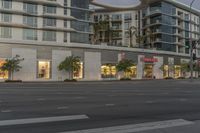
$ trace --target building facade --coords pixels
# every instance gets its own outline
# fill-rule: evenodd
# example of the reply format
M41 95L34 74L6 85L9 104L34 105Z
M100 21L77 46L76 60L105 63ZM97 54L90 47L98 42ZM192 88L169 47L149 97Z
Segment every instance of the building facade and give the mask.
M162 49L159 47L164 47L165 41L155 42L154 48L146 47L146 43L148 39L138 47L138 45L135 38L130 39L128 33L130 27L135 26L141 33L139 34L144 34L146 29L151 29L152 25L144 25L145 21L154 21L151 15L150 16L142 15L146 10L131 11L124 11L123 13L111 12L97 12L94 18L91 15L96 13L89 8L90 0L6 0L0 0L0 67L5 61L5 59L14 57L18 55L25 60L20 63L22 69L18 72L14 72L14 79L20 79L24 81L61 81L69 77L65 71L58 71L57 67L66 57L72 55L81 57L81 70L78 72L74 72L73 77L80 80L103 80L118 79L122 76L118 72L117 74L116 65L120 60L125 58L133 60L136 64L131 68L130 77L134 79L151 78L155 77L161 79L168 76L175 77L181 77L183 74L180 69L181 62L189 62L189 55L186 48L181 45L187 45L188 37L186 37L189 31L176 26L176 33L181 33L183 36L175 35L176 44L171 42L169 46L174 45L175 50ZM114 35L108 43L96 44L92 43L93 29L94 21L98 22L102 15L102 19L107 16L109 19L108 23L111 24ZM194 28L193 36L197 39L199 27L199 16L194 11L195 22L193 22ZM187 27L187 21L184 20L177 16L176 20L177 24L182 23L183 26ZM0 71L0 82L8 78L8 73ZM177 8L175 13L179 14L179 10L186 14L186 11L182 8ZM100 40L106 40L104 31L102 31ZM159 37L165 34L159 32L155 34ZM184 41L184 44L177 43L179 41ZM134 47L130 47L130 43L134 44ZM150 6L146 9L149 13ZM161 70L164 65L165 70ZM161 29L158 24L157 28ZM166 19L163 16L163 21ZM173 36L171 33L169 36Z

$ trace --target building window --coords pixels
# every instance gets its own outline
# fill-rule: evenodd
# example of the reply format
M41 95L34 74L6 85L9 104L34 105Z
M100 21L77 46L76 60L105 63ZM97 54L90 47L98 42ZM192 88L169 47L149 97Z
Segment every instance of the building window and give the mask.
M45 26L56 27L56 19L46 18L44 18L43 20L43 24L44 28Z
M4 22L11 22L12 20L12 14L2 13L1 16L1 21Z
M6 71L1 71L0 69L0 79L8 79L8 72ZM0 60L0 67L2 67L5 62L5 60L1 59Z
M104 78L116 78L117 74L116 65L112 64L105 64L101 66L101 77Z
M137 66L132 66L130 69L130 71L126 73L126 77L135 78L137 77Z
M76 79L82 79L83 77L83 64L84 63L80 62L80 70L78 71L74 71L73 74L73 78Z
M26 40L37 40L37 30L29 29L23 29L23 39Z
M0 27L1 32L0 33L1 34L0 37L3 38L11 38L12 36L12 29L9 27Z
M165 78L169 77L169 66L168 65L164 65L163 70L163 77Z
M153 64L145 64L144 69L144 78L149 78L149 79L153 78Z
M37 27L37 17L25 16L23 16L23 24L33 27Z
M2 3L2 8L7 9L11 9L12 7L12 0L3 0Z
M38 75L37 73L38 77L38 78L45 79L50 79L51 77L51 65L50 61L38 61Z
M181 77L181 66L179 65L175 65L174 68L174 77L177 78Z
M43 9L44 15L45 13L52 14L56 14L56 7L54 6L44 6Z
M33 14L37 14L37 9L38 11L37 5L28 3L24 3L23 6L23 10L27 13Z
M43 31L43 41L56 41L56 32L54 31Z
M67 42L68 34L67 32L64 32L64 42Z
M89 44L90 42L89 38L89 34L83 33L69 33L71 34L70 37L70 41L76 43L84 43Z

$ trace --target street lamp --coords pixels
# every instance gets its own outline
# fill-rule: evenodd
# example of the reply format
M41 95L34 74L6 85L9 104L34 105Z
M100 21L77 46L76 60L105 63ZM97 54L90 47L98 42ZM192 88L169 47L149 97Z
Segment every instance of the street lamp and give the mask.
M193 53L192 40L192 6L195 0L192 0L191 4L190 2L190 65L191 77L191 81L193 81Z

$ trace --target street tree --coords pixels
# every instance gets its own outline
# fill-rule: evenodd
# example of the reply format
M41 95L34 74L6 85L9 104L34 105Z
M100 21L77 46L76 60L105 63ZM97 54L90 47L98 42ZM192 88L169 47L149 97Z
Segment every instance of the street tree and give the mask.
M8 76L9 80L13 80L14 71L15 72L21 71L20 70L22 67L18 64L20 64L20 62L24 60L24 58L20 58L19 54L18 56L17 54L16 56L10 59L6 59L4 64L0 67L1 71L7 71L9 76L9 78Z
M80 57L70 56L68 57L66 57L64 61L63 61L59 64L58 69L60 71L64 70L64 71L68 72L69 76L69 80L73 80L73 73L80 70L81 66L80 63L81 65Z
M124 79L129 78L129 74L131 71L131 67L134 66L134 62L132 60L124 59L120 61L116 66L117 71L119 72L123 72L124 77L122 78L126 78Z

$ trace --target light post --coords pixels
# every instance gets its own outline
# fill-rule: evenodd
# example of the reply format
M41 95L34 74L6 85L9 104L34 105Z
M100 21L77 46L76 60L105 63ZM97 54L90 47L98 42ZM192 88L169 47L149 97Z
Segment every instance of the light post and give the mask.
M191 81L193 81L193 52L192 39L192 6L195 0L192 0L191 4L190 2L190 65L191 77Z

